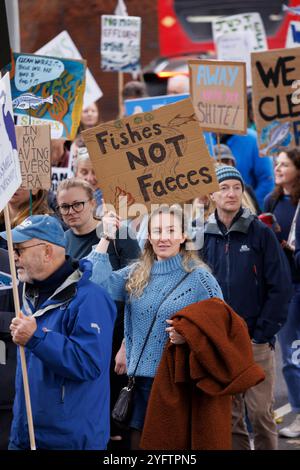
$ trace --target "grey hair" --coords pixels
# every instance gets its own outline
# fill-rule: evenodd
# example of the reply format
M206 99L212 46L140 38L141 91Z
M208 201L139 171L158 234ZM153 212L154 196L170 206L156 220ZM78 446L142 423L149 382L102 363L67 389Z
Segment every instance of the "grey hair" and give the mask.
M91 160L90 159L88 151L86 147L82 147L78 149L77 159L74 159L74 171L76 175L78 168L78 164L81 162L85 162L89 160Z

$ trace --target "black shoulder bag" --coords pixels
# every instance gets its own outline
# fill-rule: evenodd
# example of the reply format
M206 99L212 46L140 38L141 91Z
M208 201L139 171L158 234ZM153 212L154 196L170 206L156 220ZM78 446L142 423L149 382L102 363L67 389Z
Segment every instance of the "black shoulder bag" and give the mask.
M175 286L162 301L158 307L151 324L149 329L145 340L138 360L133 373L132 376L129 376L127 385L121 389L120 393L114 407L112 411L112 417L115 424L122 428L127 428L132 415L133 407L133 399L135 380L135 376L138 366L146 345L155 322L157 317L157 314L162 305L187 277L191 273L186 273L184 276Z

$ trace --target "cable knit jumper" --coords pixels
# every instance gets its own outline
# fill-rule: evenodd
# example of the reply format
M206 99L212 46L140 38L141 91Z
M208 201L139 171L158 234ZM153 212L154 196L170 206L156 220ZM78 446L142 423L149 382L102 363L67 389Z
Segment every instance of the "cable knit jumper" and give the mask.
M102 254L92 251L88 258L93 264L93 274L91 280L107 289L114 300L122 300L126 301L125 314L125 340L128 375L132 376L152 321L159 305L172 289L186 273L182 265L182 258L179 254L166 260L160 261L155 261L152 267L150 279L148 284L140 297L130 297L125 289L127 279L135 265L128 266L118 271L112 271L107 254ZM159 308L158 314L140 361L135 376L154 377L164 349L168 336L164 329L169 325L165 322L176 312L189 305L199 301L214 297L223 298L221 290L215 278L204 268L198 268L193 271L187 277Z

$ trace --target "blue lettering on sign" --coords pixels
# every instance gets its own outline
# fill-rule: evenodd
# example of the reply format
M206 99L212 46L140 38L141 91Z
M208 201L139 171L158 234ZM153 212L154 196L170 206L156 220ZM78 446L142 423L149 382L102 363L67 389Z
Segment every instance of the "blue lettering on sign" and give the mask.
M231 87L233 86L238 75L239 68L236 66L233 67L229 66L215 66L214 71L212 70L210 65L199 65L198 68L197 81L197 85L201 85L201 84L206 86L211 85L221 85Z

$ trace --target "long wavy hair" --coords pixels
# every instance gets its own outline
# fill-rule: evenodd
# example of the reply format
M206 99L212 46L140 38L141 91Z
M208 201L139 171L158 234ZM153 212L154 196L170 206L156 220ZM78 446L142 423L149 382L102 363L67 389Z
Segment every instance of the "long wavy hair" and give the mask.
M46 190L39 189L37 193L32 195L32 215L40 215L51 214L52 212L48 205L47 197L48 193ZM13 228L22 223L26 218L30 216L30 210L29 197L19 208L18 212L16 216L10 219L12 229ZM5 214L1 213L0 218L0 223L4 222L4 215Z
M292 149L285 152L287 156L292 162L298 171L298 174L293 185L293 187L290 196L291 196L291 200L294 205L297 205L300 198L300 151L297 147ZM284 194L284 193L283 189L281 185L276 185L275 188L272 193L272 199L276 200L276 201L281 198Z
M191 240L187 235L187 221L183 209L177 205L170 206L166 205L161 205L160 207L152 212L149 218L148 225L148 234L151 234L151 221L156 215L163 214L167 214L172 215L180 221L182 234L186 236L185 241L181 244L179 253L182 257L182 265L185 271L190 272L200 267L207 269L209 271L208 267L199 257L197 251L193 249L193 244ZM151 271L153 264L157 259L149 239L147 239L142 253L133 270L130 274L126 285L126 289L131 297L140 297L148 284L150 279ZM189 248L187 251L187 245L189 242Z

